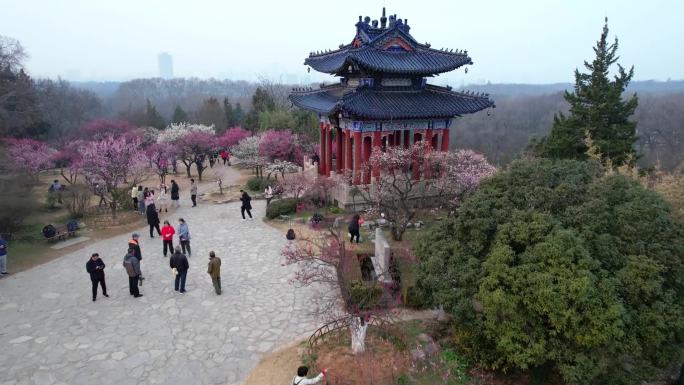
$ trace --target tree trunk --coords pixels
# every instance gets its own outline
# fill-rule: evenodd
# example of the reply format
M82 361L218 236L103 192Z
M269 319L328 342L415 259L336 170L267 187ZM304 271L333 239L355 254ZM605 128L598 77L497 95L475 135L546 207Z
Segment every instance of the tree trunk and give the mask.
M365 341L368 325L362 317L358 316L353 316L350 327L351 335L351 346L353 354L359 354L365 352Z

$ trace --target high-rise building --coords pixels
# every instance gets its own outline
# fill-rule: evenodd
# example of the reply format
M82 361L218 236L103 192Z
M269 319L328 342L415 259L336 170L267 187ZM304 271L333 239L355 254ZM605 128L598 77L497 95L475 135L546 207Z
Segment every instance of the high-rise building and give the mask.
M158 56L159 76L164 79L169 79L173 78L173 59L171 54L165 52L161 52Z

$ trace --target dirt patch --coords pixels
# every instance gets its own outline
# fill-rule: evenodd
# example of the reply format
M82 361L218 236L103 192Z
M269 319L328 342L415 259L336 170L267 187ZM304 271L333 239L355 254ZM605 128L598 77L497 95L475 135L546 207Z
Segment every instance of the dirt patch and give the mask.
M270 354L262 359L250 373L246 381L245 385L273 385L288 384L295 374L297 369L301 364L301 357L303 350L301 342L297 342L276 352Z

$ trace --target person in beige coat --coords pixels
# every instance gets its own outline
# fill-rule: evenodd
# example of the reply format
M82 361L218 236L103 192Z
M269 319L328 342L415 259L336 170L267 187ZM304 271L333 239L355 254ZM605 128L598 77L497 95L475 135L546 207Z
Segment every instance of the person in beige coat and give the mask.
M220 273L221 259L216 256L214 251L210 251L209 256L209 260L207 273L210 275L215 291L217 295L221 295L221 286Z

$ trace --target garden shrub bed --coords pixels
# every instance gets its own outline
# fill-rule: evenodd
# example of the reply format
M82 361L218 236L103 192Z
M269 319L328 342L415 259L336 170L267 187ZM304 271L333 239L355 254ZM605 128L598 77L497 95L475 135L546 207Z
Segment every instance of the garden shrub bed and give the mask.
M293 198L286 198L272 201L268 206L266 212L266 217L269 219L273 219L277 218L282 215L290 215L296 213L297 204L297 200Z

